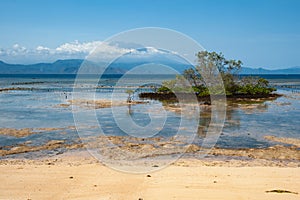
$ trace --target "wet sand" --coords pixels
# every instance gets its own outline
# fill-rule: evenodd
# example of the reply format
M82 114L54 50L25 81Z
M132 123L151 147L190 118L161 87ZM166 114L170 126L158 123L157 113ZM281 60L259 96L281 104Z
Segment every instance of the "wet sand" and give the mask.
M115 106L125 106L139 104L145 104L149 102L145 101L134 101L130 102L124 101L118 100L120 101L102 100L91 100L81 99L77 99L75 100L68 100L68 104L60 104L59 106L63 107L67 107L73 105L85 108L91 108L96 109L105 108L109 108Z
M242 148L236 149L215 147L211 149L202 148L201 146L189 143L189 138L175 136L170 138L155 137L153 138L140 138L125 136L91 136L85 138L77 139L72 142L69 142L65 140L49 140L48 142L37 145L32 145L29 141L11 146L0 146L0 158L12 158L6 156L15 155L23 155L27 153L37 152L50 150L51 151L59 150L59 154L68 152L75 149L75 150L96 149L101 155L109 160L115 160L118 162L121 160L132 161L130 160L144 159L160 157L170 157L181 154L185 154L191 157L200 159L207 154L207 155L217 159L223 157L246 160L260 159L278 163L279 162L283 165L291 163L300 163L300 139L269 136L265 136L265 139L275 142L273 146L262 148ZM72 129L75 127L67 127L65 128L38 128L39 132L35 132L31 129L0 129L0 133L17 137L23 137L32 134L39 134L46 130L59 130ZM43 154L47 157L47 151Z

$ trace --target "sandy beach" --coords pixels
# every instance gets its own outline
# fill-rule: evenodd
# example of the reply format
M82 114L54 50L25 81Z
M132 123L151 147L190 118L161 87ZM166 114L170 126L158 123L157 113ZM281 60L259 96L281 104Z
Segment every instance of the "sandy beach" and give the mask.
M91 157L81 156L62 155L50 159L28 160L24 159L20 160L12 159L2 160L0 166L0 178L2 182L0 186L0 199L93 199L97 200L112 199L131 199L135 200L162 199L299 199L300 187L300 169L298 165L288 165L284 166L276 165L272 165L272 162L266 163L259 161L243 161L239 160L215 161L207 161L192 159L180 159L175 163L163 169L154 172L143 174L136 174L120 172L110 169Z
M17 146L1 147L0 154L2 158L0 162L0 178L2 182L0 186L0 199L24 199L28 200L41 199L93 199L97 200L108 199L144 200L163 199L291 199L299 199L300 187L300 156L299 145L300 140L296 139L270 136L266 137L268 140L281 143L267 148L233 149L212 148L205 158L201 158L201 147L194 144L188 146L186 153L182 158L173 160L169 165L165 165L163 158L173 159L172 156L184 151L186 145L180 146L174 137L172 141L165 141L161 138L154 138L144 139L115 136L109 136L107 141L102 137L94 137L87 142L68 144L63 141L57 141L53 140L39 146L30 146L30 144L21 144ZM85 147L99 148L103 157L120 166L108 165L93 157L86 151ZM10 130L5 132L15 136L27 134L42 134L28 129ZM122 172L112 169L111 166L121 170L129 168L128 172ZM56 154L38 154L43 151L56 152ZM41 128L37 131L53 130L49 128ZM119 149L127 153L121 156Z

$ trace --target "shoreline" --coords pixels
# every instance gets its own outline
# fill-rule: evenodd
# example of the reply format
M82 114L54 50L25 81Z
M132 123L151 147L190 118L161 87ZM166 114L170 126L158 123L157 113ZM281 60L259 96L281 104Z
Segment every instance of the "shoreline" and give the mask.
M200 141L196 143L191 142L189 137L183 137L175 136L167 138L160 137L146 138L139 138L127 136L106 136L96 135L87 137L74 139L73 141L63 140L50 140L43 143L36 144L32 144L30 140L22 143L0 147L0 164L2 160L17 158L21 159L24 158L45 158L49 155L67 155L71 152L77 153L84 152L87 148L91 151L97 151L104 159L115 162L119 162L126 159L129 162L135 160L145 160L143 161L165 158L186 156L184 158L195 158L201 160L207 156L213 160L220 161L227 159L241 161L247 161L258 160L271 163L279 163L282 167L291 163L296 166L300 166L300 139L283 137L277 137L269 135L264 137L264 140L271 142L265 147L231 148L216 146L212 148L203 148ZM60 132L66 128L38 128L39 133L29 129L9 129L8 133L6 129L0 131L0 134L9 135L16 137L22 137L33 134L41 134L45 131L54 130ZM66 127L73 129L75 127ZM65 132L60 133L65 135Z
M222 167L268 167L291 168L300 168L300 160L291 160L269 159L249 157L220 155L218 156L211 154L205 156L200 158L195 155L188 153L171 162L167 165L184 166L195 166ZM4 157L0 158L0 166L5 165L10 166L23 164L36 165L58 165L66 163L73 166L91 164L99 164L104 166L112 163L105 163L105 160L99 160L91 154L85 149L72 149L72 150L62 153L50 155L46 155L22 157ZM121 166L126 165L129 167L136 165L139 165L139 167L147 167L147 163L145 159L134 161L125 161L115 160L115 166ZM161 162L163 158L155 157L149 161L166 164L166 162ZM162 170L165 168L154 164L150 167L153 167L153 171Z
M131 136L124 136L104 135L98 134L96 135L92 135L75 139L71 141L65 140L49 140L46 142L32 145L30 140L13 145L3 146L0 147L0 155L6 155L24 153L49 149L47 150L62 148L72 149L91 148L100 148L100 144L107 149L121 148L125 150L129 150L133 151L138 150L150 151L164 149L173 149L176 153L176 149L181 150L183 147L187 153L194 153L200 151L207 151L208 149L201 147L201 140L196 143L188 136L156 137L142 138ZM264 136L264 140L270 142L268 146L262 147L233 148L216 146L211 149L215 153L222 151L246 151L253 152L259 150L269 150L271 151L278 150L283 153L288 150L292 150L300 153L300 139L287 137L279 137L268 135ZM17 138L25 138L28 136L35 134L42 134L48 131L58 131L59 134L67 134L63 131L66 129L75 130L75 127L67 127L65 128L43 128L31 129L27 128L23 129L0 129L0 135L11 136ZM296 154L295 160L296 159L300 160L300 155ZM23 152L22 148L25 149Z

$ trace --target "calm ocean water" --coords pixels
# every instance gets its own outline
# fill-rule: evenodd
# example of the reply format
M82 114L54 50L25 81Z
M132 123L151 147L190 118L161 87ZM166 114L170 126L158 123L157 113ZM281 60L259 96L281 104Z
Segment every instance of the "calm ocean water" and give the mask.
M19 89L0 92L0 128L12 128L16 129L27 128L64 128L64 130L50 131L44 131L41 133L19 138L11 136L0 135L0 146L7 146L20 144L30 141L30 145L39 145L45 143L50 140L65 140L71 143L80 139L75 129L66 128L75 126L71 107L62 107L61 104L66 104L72 97L75 75L0 75L0 88L19 88ZM300 75L263 75L263 77L269 80L271 84L277 88L277 92L285 95L273 101L266 101L261 103L251 104L228 104L227 115L222 134L218 141L217 146L229 148L256 148L269 146L275 143L263 139L265 135L270 135L284 137L300 138ZM118 126L114 119L110 108L103 108L96 111L99 122L106 135L127 135ZM147 104L132 105L130 108L131 116L137 124L145 126L151 121L147 113L153 106L161 104L160 102L152 101ZM97 99L109 99L113 90L113 87L120 76L108 76L102 78L97 87L95 95ZM174 135L176 133L180 119L180 115L171 111L167 113L168 117L164 127L156 136L167 137ZM202 128L199 132L199 138L195 140L196 143L200 141L205 133L205 126L209 125L210 115L203 115L200 119L200 124ZM93 87L90 80L97 77L87 77L82 82L82 99L86 98L85 94L90 92L89 88ZM120 94L120 99L122 99L127 88L120 87L115 89L116 94ZM87 121L86 133L93 135L95 130L89 126ZM140 84L133 76L129 83L136 86ZM144 77L149 82L154 81L158 77L149 77ZM125 112L123 106L116 108L118 112ZM150 90L151 89L143 88L138 92ZM174 77L163 77L166 79L171 79ZM157 118L162 117L157 113ZM138 99L137 94L133 98Z

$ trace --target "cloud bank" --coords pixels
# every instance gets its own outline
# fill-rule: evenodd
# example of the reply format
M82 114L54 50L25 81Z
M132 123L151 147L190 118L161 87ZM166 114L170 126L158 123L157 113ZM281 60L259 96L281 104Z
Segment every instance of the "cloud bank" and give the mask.
M130 54L134 56L139 58L151 55L156 55L169 54L168 52L162 51L152 47L144 48L139 47L137 44L131 45L127 45L120 43L115 42L111 44L99 41L85 42L80 42L76 40L75 42L65 43L55 48L51 48L44 46L40 45L35 48L28 48L19 44L15 44L10 48L5 49L0 47L0 60L8 63L29 64L43 62L53 62L59 59L84 59L92 52L96 50L98 55L102 55L100 56L104 59L109 59L113 58L117 55ZM101 44L101 48L97 48L100 46Z

